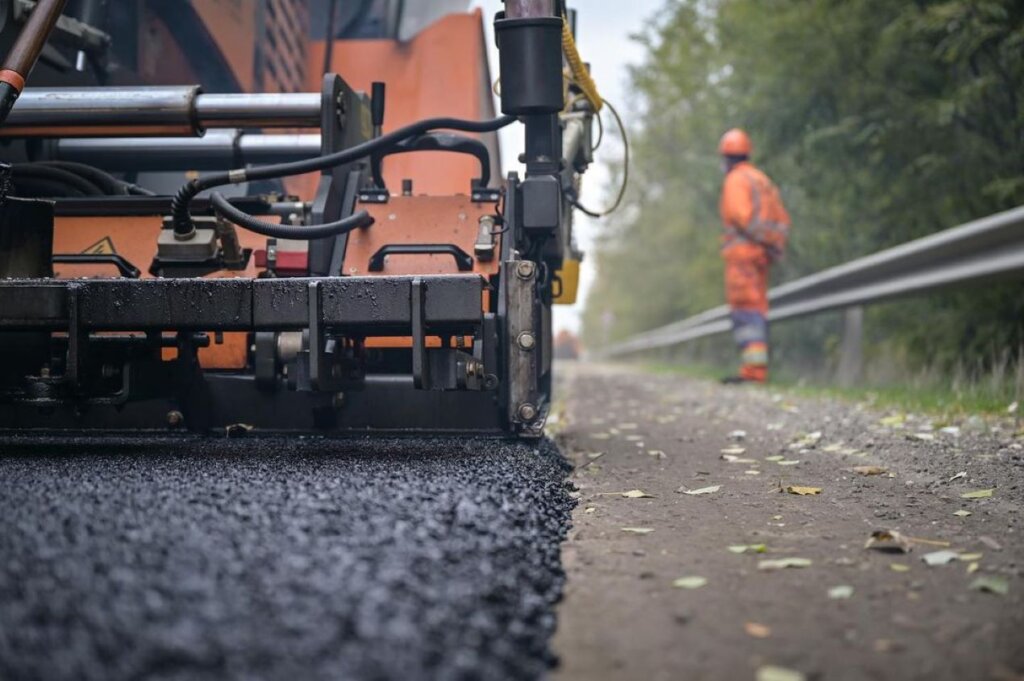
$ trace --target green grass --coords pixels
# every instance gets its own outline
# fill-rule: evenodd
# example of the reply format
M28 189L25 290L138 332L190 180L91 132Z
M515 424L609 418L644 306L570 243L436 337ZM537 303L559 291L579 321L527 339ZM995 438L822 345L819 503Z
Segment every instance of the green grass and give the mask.
M774 373L768 386L753 388L773 391L805 398L832 397L852 402L865 403L881 411L893 410L923 413L948 418L970 415L1007 415L1007 407L1015 398L1014 382L988 377L967 381L943 380L928 376L897 385L875 385L847 388L834 385L814 384L784 370ZM713 364L689 363L648 362L641 365L647 370L657 373L672 373L704 380L716 380L730 372Z

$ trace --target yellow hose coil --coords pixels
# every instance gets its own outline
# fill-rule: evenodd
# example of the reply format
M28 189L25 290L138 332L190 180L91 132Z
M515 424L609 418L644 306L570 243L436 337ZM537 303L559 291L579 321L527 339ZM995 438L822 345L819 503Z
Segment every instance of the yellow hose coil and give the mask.
M580 89L594 108L595 112L599 112L605 103L598 92L597 87L583 61L579 53L567 18L563 16L562 37L563 50L572 75L573 81Z

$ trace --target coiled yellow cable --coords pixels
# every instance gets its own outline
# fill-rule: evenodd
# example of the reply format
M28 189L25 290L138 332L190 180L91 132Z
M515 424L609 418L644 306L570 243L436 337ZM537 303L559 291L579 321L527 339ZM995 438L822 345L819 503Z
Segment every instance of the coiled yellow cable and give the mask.
M595 84L579 53L567 18L563 15L562 38L563 51L571 72L573 80L586 97L596 112L600 111L604 104Z

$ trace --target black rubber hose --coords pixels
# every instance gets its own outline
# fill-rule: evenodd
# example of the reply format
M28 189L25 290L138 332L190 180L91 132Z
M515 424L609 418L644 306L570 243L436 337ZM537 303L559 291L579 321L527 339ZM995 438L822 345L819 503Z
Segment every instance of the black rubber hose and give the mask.
M174 229L177 234L189 234L195 229L189 212L191 201L201 192L216 187L258 180L273 179L319 171L356 161L412 136L425 134L432 131L445 129L479 133L496 131L516 121L514 116L504 116L486 121L471 121L446 117L427 119L408 125L376 138L341 151L312 159L229 171L191 180L179 189L172 201L171 208Z
M68 161L40 161L35 164L62 169L82 177L93 183L108 195L126 195L128 191L125 183L106 172L96 167L81 163Z
M27 177L23 176L13 180L13 188L10 195L25 198L55 198L78 197L84 196L83 192L60 181L41 177Z
M38 164L18 164L13 167L12 171L15 182L20 178L38 178L60 183L74 188L86 196L103 196L104 190L89 180L76 174L60 168Z
M211 192L210 197L211 203L219 214L231 222L245 229L267 237L288 239L309 240L345 234L361 227L369 227L373 222L373 218L364 210L359 211L348 217L338 221L309 226L291 226L267 222L255 218L230 204L220 192Z

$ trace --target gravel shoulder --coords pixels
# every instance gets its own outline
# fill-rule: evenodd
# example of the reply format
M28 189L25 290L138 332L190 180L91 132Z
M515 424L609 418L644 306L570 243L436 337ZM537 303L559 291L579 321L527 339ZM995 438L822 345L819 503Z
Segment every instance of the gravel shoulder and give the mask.
M881 412L846 402L778 396L769 389L730 387L632 368L583 364L562 367L563 410L557 438L573 464L579 500L562 557L569 578L554 644L562 662L555 679L754 679L764 666L780 666L808 679L1024 679L1024 545L1021 541L1021 511L1024 495L1024 443L1010 420L941 424L920 416ZM864 547L876 530L893 530L913 539L910 553L890 553ZM806 558L811 565L773 570L758 569L763 560ZM948 548L958 555L946 565L928 566L921 556ZM971 589L978 577L1009 588L1005 595ZM672 586L682 577L702 577L707 583L691 590ZM787 486L817 487L821 494L802 496L780 491ZM728 547L762 545L766 552L733 553ZM962 494L990 488L991 498L965 499ZM615 493L637 489L654 498L626 498ZM882 468L880 474L862 476L854 467ZM681 493L711 487L718 490L692 495Z

